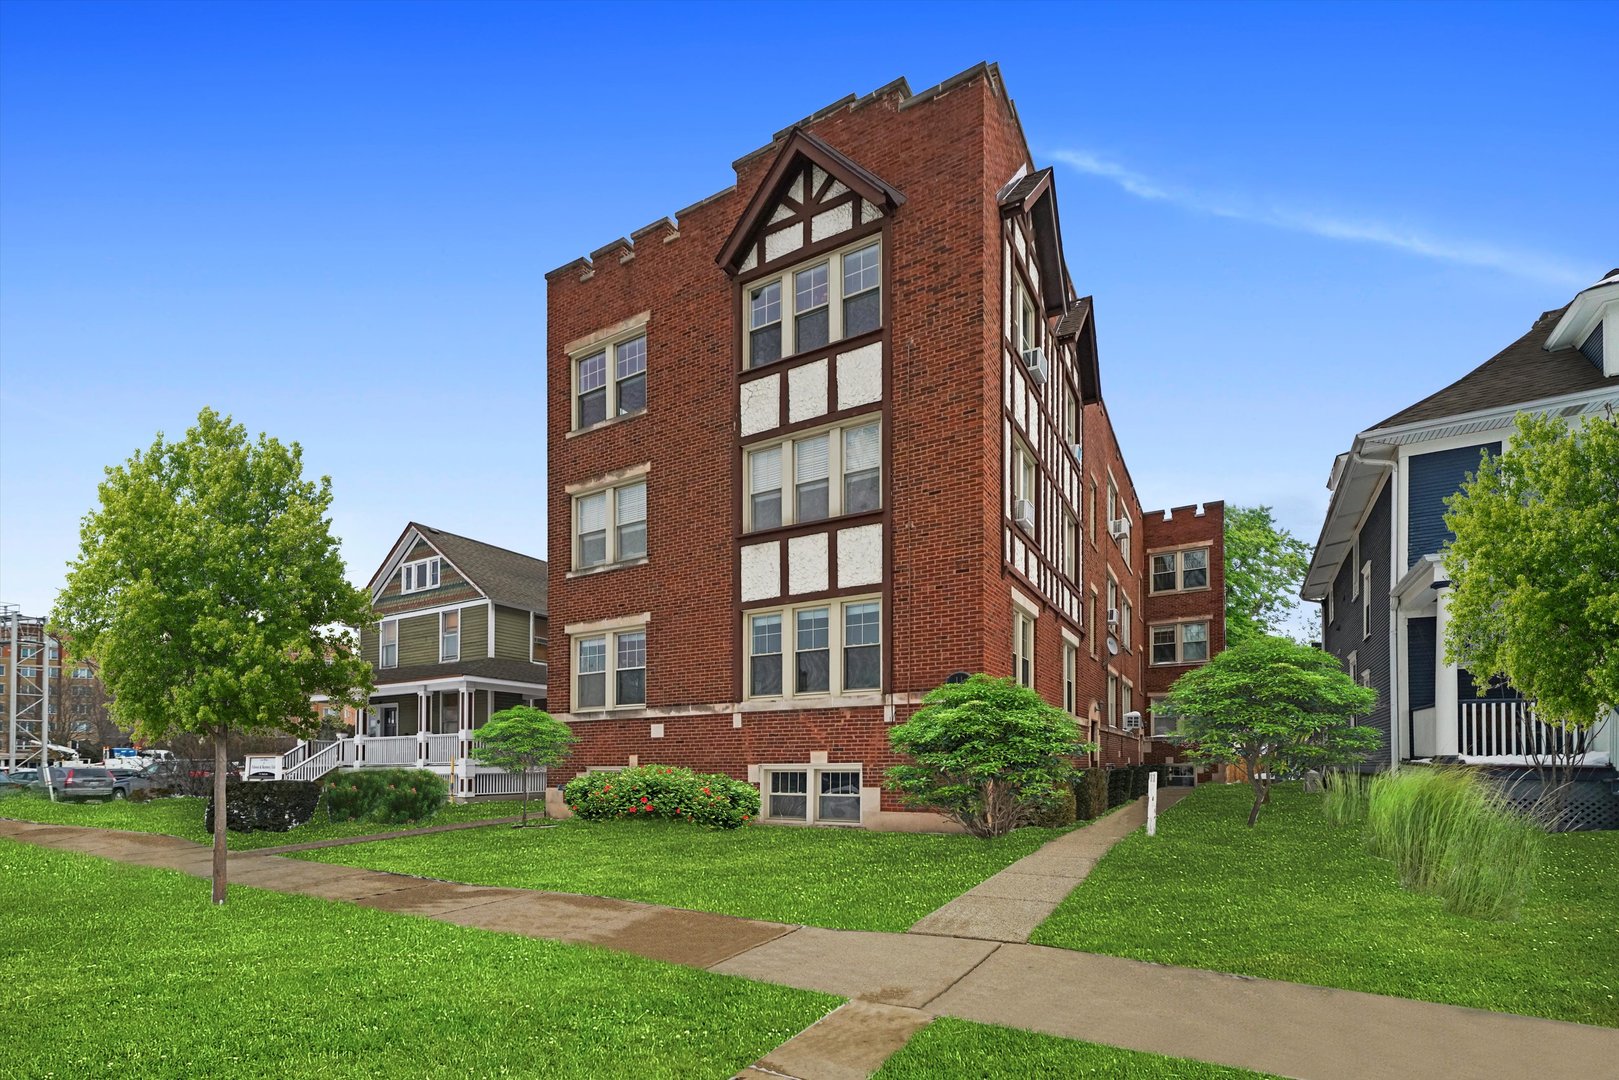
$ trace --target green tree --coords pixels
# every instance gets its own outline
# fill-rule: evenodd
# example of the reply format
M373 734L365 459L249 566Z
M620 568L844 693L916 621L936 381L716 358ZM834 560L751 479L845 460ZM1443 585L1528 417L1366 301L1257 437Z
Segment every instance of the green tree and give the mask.
M1560 730L1549 751L1536 759L1559 801L1584 742L1619 703L1619 422L1610 411L1573 428L1560 418L1520 413L1513 441L1502 455L1484 458L1477 474L1449 499L1446 522L1455 536L1443 555L1452 590L1445 644L1447 658L1470 671L1481 688L1493 677L1504 677L1535 704L1535 716Z
M371 674L348 629L372 621L368 595L349 584L327 514L332 498L330 479L303 480L301 448L261 435L251 442L242 426L206 408L182 441L170 442L160 433L149 449L108 470L99 488L99 505L82 520L80 550L50 617L52 625L70 636L74 654L98 661L116 719L149 743L173 732L211 736L214 752L213 902L226 900L226 740L232 732L313 731L321 720L312 695L363 705Z
M1297 597L1310 563L1310 546L1276 524L1270 506L1227 507L1224 530L1226 607L1226 639L1229 646L1277 631L1299 603Z
M999 836L1030 822L1050 799L1057 786L1071 782L1073 756L1093 751L1096 746L1083 741L1075 718L1045 702L1038 694L1011 681L979 674L961 683L943 685L926 694L923 707L905 723L890 729L891 747L915 762L889 767L885 781L910 806L936 808L979 837Z
M577 737L568 726L545 711L529 706L517 706L494 713L474 734L472 757L482 764L520 774L522 778L522 826L526 828L529 791L528 777L533 769L562 765Z
M1207 764L1242 764L1255 796L1247 824L1253 826L1268 799L1273 775L1303 768L1356 763L1381 744L1381 732L1353 722L1377 704L1376 690L1355 684L1331 654L1272 635L1260 635L1223 651L1204 665L1178 677L1160 707L1179 722L1175 738L1188 744L1189 757Z

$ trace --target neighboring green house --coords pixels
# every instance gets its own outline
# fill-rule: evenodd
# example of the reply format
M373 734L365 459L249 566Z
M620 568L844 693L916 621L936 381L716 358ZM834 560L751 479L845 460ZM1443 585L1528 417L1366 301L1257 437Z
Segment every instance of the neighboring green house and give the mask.
M362 652L373 666L375 688L366 711L355 718L354 738L303 743L285 756L277 773L285 779L312 779L337 768L424 766L451 778L454 797L509 793L517 778L467 762L472 732L494 712L519 704L546 705L547 576L543 560L413 522L408 525L369 584L378 624L361 635Z

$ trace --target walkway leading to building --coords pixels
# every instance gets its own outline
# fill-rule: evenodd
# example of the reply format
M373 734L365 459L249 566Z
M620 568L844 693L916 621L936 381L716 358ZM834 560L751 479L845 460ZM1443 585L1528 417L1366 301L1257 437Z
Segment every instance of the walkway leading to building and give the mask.
M1313 1080L1390 1080L1425 1074L1459 1080L1533 1075L1539 1080L1607 1075L1619 1057L1619 1030L1169 966L978 937L839 931L750 920L597 897L466 885L242 852L229 857L232 883L323 898L480 928L610 948L722 973L845 996L852 1001L761 1059L752 1075L827 1080L865 1075L933 1017L948 1016ZM210 849L176 837L0 820L0 837L208 877Z

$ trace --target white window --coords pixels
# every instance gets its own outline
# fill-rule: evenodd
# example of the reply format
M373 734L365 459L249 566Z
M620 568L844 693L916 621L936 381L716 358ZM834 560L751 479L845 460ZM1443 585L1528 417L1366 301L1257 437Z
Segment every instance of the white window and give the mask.
M646 701L646 631L638 628L574 638L575 662L573 709L578 710L602 709L644 705Z
M1199 663L1208 659L1208 623L1204 621L1193 621L1173 624L1158 625L1151 627L1151 665L1166 665Z
M762 766L763 816L770 820L800 822L808 824L859 824L861 769L858 765L837 765L821 767L801 766Z
M1065 388L1064 395L1065 413L1063 419L1065 443L1076 457L1082 457L1082 442L1080 436L1081 409L1077 395L1070 389Z
M438 587L440 583L440 560L437 556L404 564L401 568L401 593L417 592Z
M1108 727L1117 728L1119 724L1117 708L1120 681L1118 676L1110 670L1106 682L1106 722Z
M72 677L76 679L89 679L93 677L93 672L91 668L87 666L80 666L73 669ZM0 675L3 675L3 667L0 667Z
M574 426L576 430L588 428L613 417L623 416L642 411L646 406L647 341L645 331L627 339L594 348L573 360L575 388Z
M1330 586L1326 593L1324 601L1324 630L1334 622L1334 603L1333 594Z
M1072 715L1077 715L1077 650L1073 644L1065 641L1063 648L1063 665L1064 709Z
M398 620L385 620L380 623L379 630L379 668L392 668L398 666L398 638L399 624Z
M1079 543L1078 522L1072 514L1065 511L1064 516L1063 549L1062 554L1064 574L1072 581L1077 582L1079 577Z
M1351 579L1351 599L1359 598L1361 591L1360 579L1352 574ZM1360 565L1359 553L1360 547L1359 537L1357 534L1353 542L1353 554L1350 566Z
M1360 595L1362 608L1363 630L1363 638L1369 638L1371 631L1370 613L1371 607L1372 577L1372 566L1370 560L1362 564L1360 575Z
M1020 686L1034 688L1035 640L1035 619L1020 608L1016 608L1013 617L1013 667L1014 679Z
M1351 680L1358 683L1359 681L1358 656L1357 651L1351 650L1347 656L1346 661L1347 672Z
M1017 346L1020 354L1036 347L1039 343L1035 306L1020 278L1015 284L1015 290L1017 305Z
M756 531L846 515L874 512L881 507L881 448L880 421L865 419L745 451L744 456L745 485L744 530Z
M460 610L441 612L441 641L440 658L441 662L459 660Z
M1209 584L1209 548L1196 548L1179 551L1154 554L1151 558L1151 590L1155 593L1207 588Z
M1133 605L1127 600L1122 600L1120 612L1120 638L1122 647L1129 652L1133 646Z
M574 500L575 522L574 568L581 569L641 559L647 555L647 487L645 479L577 496Z
M831 343L877 330L882 322L880 240L862 240L852 247L747 285L744 297L746 326L745 367L759 368L790 356L819 349Z
M1020 441L1014 441L1012 460L1013 473L1012 480L1012 514L1014 522L1026 517L1032 529L1035 520L1035 505L1037 482L1037 469L1033 453Z
M1133 698L1133 685L1127 680L1121 680L1120 716L1122 716L1134 711Z
M874 599L820 602L783 609L747 613L744 624L748 653L746 693L751 698L819 696L880 690L882 680L880 603Z

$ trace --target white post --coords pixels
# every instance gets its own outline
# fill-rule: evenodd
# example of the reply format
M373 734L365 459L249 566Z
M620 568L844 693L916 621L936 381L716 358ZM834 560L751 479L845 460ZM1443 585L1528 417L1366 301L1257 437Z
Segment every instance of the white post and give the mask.
M1155 836L1156 832L1158 796L1157 783L1158 773L1154 771L1149 773L1147 797L1147 819L1146 828L1148 836Z
M1460 719L1458 677L1457 665L1445 662L1445 639L1448 626L1451 590L1448 586L1437 590L1436 640L1435 733L1435 756L1457 756L1460 750Z

